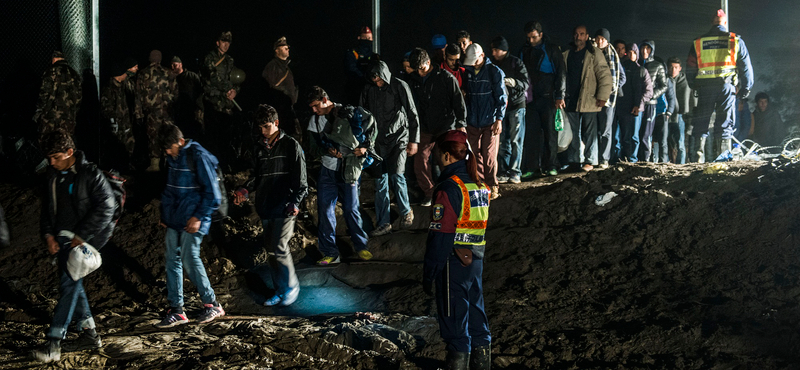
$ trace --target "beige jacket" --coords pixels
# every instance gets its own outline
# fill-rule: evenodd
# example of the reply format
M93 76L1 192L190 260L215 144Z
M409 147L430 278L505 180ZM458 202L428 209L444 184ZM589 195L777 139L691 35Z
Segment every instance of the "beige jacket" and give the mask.
M600 112L602 107L596 107L596 100L600 100L607 101L612 91L612 78L605 57L600 49L587 44L587 49L585 56L581 78L581 87L580 94L577 105L577 111L583 113ZM571 48L563 52L565 63L571 51L571 50Z

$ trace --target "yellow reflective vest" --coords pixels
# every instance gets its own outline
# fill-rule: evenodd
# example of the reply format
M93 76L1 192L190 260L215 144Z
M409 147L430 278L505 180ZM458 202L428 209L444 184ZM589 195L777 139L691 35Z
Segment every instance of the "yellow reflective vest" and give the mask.
M460 212L456 226L455 240L454 243L457 246L485 246L485 231L488 219L489 202L491 193L490 189L484 184L480 186L474 183L464 183L458 176L454 175L450 179L454 181L460 187L462 194L462 208Z
M736 76L737 72L736 63L737 57L739 53L739 37L732 32L727 36L713 36L701 37L695 40L695 50L697 58L698 71L696 79L705 79L722 78L730 76Z

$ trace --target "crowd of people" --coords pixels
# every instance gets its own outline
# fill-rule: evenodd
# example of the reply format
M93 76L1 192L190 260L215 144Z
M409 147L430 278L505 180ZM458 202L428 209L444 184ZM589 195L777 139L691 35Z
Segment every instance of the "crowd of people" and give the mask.
M386 61L372 51L372 32L368 26L360 29L357 46L345 53L346 94L341 104L319 86L310 87L305 104L314 113L305 125L297 121L299 88L295 85L287 39L283 36L273 43L274 56L261 75L279 98L258 106L251 114L254 140L250 177L242 188L233 189L233 204L253 203L263 225L267 245L274 249L279 268L273 276L276 294L263 303L267 306L286 306L295 303L301 290L288 244L309 189L306 160L321 162L315 183L317 197L319 266L335 265L342 261L336 242L336 204L340 203L357 259L371 260L367 239L391 233L393 225L410 229L414 219L405 172L411 167L422 196L420 205L432 207L424 280L426 291L436 288L441 330L448 344L448 368L465 368L471 351L475 368L488 364L490 336L483 304L480 278L489 201L500 197L500 184L567 171L590 171L620 162L686 163L711 160L732 146L731 140L751 137L763 145L776 145L787 134L766 93L756 94L756 111L750 116L746 100L753 85L753 71L743 39L727 30L727 16L721 11L714 16L711 30L693 42L687 58L658 59L654 40L632 43L614 39L604 27L591 34L585 26L575 26L571 43L565 49L552 42L540 23L532 20L524 26L525 45L516 53L510 52L507 39L498 35L486 48L474 42L467 31L459 31L453 43L441 35L432 36L431 49L415 48L404 55L401 72L392 73ZM163 67L161 51L153 50L144 69L130 57L112 68L112 76L101 94L101 113L112 140L103 143L101 160L114 157L113 165L150 172L167 171L167 182L161 198L161 225L166 228L165 251L168 311L156 326L166 328L190 322L183 309L183 271L196 287L204 306L198 321L203 324L225 314L211 287L199 254L200 243L227 197L219 171L242 159L232 148L235 112L243 110L236 100L244 75L229 54L232 32L222 32L197 73L185 69L179 56L172 57L170 69ZM76 321L83 342L96 348L101 345L81 282L70 278L63 264L71 248L85 242L101 248L113 231L113 214L119 205L103 172L86 160L73 141L76 114L81 104L80 78L57 51L44 77L35 119L39 124L41 146L52 168L42 236L61 265L61 294L46 346L34 353L40 361L56 361L69 324ZM360 185L364 171L375 181L375 229L368 234L361 211ZM571 131L571 140L562 152L558 141L564 130ZM390 192L394 194L399 221L392 222ZM136 148L141 148L147 161L136 162ZM72 239L61 236L59 230L73 231Z

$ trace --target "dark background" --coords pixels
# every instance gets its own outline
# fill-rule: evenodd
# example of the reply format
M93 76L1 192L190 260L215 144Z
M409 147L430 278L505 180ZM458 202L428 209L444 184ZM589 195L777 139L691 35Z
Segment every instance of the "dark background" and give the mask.
M238 100L246 110L258 103L262 68L273 56L272 43L281 36L286 36L291 46L292 66L302 97L310 86L317 84L328 90L334 100L341 99L344 84L343 61L345 51L354 44L359 27L371 23L371 1L243 1L197 0L192 1L145 0L141 1L102 1L100 11L101 43L101 88L107 84L110 66L132 55L145 66L150 49L161 49L166 65L174 54L181 56L187 68L198 71L197 62L215 47L214 40L223 29L233 31L233 41L229 53L248 76ZM519 0L469 1L384 1L382 5L381 53L394 72L399 70L402 55L415 46L429 47L431 35L442 32L452 42L458 30L466 29L486 50L492 37L503 34L509 41L512 53L516 53L523 41L523 26L528 20L539 19L547 34L564 47L570 41L572 28L584 23L591 33L601 27L609 28L612 40L621 38L629 42L650 38L656 41L655 54L664 59L675 55L685 60L692 40L709 29L711 18L719 6L718 0L680 1L523 1ZM49 61L50 52L61 47L57 12L58 2L53 0L3 0L0 4L0 29L2 33L0 67L0 111L14 109L20 112L11 116L3 113L2 126L26 124L32 114L41 73ZM794 1L730 0L731 29L742 36L749 48L756 76L755 92L766 90L782 104L784 117L793 124L798 112L797 102L799 77L794 64L800 60L800 38L796 32L800 9Z

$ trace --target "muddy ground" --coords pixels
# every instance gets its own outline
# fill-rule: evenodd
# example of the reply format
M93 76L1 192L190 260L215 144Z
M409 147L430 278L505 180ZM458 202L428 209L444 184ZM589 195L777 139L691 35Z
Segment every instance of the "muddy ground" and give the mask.
M798 246L800 239L800 166L750 162L734 164L720 174L704 174L709 165L622 164L586 174L569 174L501 187L503 196L492 203L484 276L485 297L493 336L493 368L508 369L791 369L800 367L800 268ZM363 262L347 258L340 266L325 268L312 266L317 257L314 194L306 201L307 217L300 221L292 243L302 288L299 301L285 309L268 309L260 303L272 294L269 259L260 239L261 228L249 207L233 208L224 229L204 241L203 256L214 288L228 315L207 325L190 324L167 330L153 328L166 305L162 230L158 226L157 177L130 181L131 200L110 244L103 249L104 266L84 280L105 347L98 351L68 351L54 368L199 369L434 369L443 365L444 345L438 335L432 300L422 292L420 281L428 215L416 205L415 229L370 239L375 261ZM57 298L56 271L38 237L39 199L32 187L0 183L0 203L5 207L13 235L13 247L0 252L0 368L37 368L26 356L42 340ZM190 319L200 311L198 296L187 279L186 293ZM618 195L603 207L595 204L596 197L613 191ZM347 237L340 240L345 257L352 253ZM228 178L231 186L243 179L241 175ZM366 199L372 188L366 182L363 191ZM372 318L354 314L366 311L374 313ZM374 214L367 201L364 214Z

